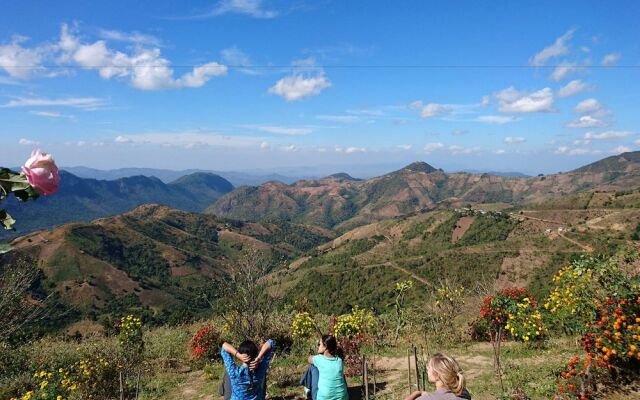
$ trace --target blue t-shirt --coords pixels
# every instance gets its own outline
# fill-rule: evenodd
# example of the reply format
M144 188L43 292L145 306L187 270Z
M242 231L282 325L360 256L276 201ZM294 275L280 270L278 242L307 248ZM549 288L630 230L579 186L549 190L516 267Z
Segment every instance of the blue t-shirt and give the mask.
M244 365L239 366L235 364L233 357L222 348L221 354L226 370L231 382L231 400L265 400L265 388L264 386L266 373L270 362L273 356L275 348L275 342L269 338L268 342L271 346L270 350L265 354L263 359L253 373L253 387L251 389L249 372L249 368Z
M344 371L343 360L338 357L327 357L321 353L312 357L312 363L318 368L319 374L317 400L344 400L348 399L348 392L344 376Z

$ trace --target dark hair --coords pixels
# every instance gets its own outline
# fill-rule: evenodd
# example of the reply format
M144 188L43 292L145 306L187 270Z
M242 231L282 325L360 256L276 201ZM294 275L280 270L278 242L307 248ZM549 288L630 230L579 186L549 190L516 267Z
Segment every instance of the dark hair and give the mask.
M323 335L321 339L321 341L323 345L326 349L332 356L337 357L343 358L343 354L342 350L338 347L336 338L332 335Z
M245 341L241 343L238 349L239 353L248 355L250 358L250 362L254 360L258 356L259 352L257 345L253 341L249 340L245 340ZM249 368L250 388L254 390L253 372Z

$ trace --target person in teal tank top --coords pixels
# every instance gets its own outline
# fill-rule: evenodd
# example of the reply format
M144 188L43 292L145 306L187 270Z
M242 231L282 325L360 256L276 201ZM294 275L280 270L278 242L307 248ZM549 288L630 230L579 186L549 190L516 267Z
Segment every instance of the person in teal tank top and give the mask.
M348 400L348 391L344 375L344 366L342 358L338 356L338 351L336 337L329 335L324 335L318 344L318 354L309 357L309 363L313 365L318 369L319 375L318 383L317 400Z

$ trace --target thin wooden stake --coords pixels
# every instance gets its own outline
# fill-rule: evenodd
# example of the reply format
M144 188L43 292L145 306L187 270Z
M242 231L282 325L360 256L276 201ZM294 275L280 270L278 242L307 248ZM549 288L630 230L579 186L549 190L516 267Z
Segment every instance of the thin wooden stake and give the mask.
M365 400L369 400L368 380L368 373L367 369L368 365L367 364L366 356L363 356L363 378L365 393Z
M375 354L376 356L375 343L375 339L373 342L373 353L372 358L373 356L372 362L373 382L373 392L374 398L376 397L377 393L377 389L376 370L376 361Z
M421 358L422 360L425 364L425 368L422 372L422 386L423 390L426 390L427 373L426 369L426 365L428 362L428 361L425 357L424 351L424 347L422 345L421 347Z
M418 364L417 347L415 346L413 346L414 357L416 370L416 380L417 390L420 391L420 369Z
M412 392L411 373L411 362L410 349L407 349L407 353L408 371L407 369L408 384L409 394L413 393Z
M123 371L119 371L119 377L120 395L120 400L125 400L124 395L124 389L122 372Z
M141 372L142 371L138 370L136 382L136 389L135 400L138 400L140 384Z

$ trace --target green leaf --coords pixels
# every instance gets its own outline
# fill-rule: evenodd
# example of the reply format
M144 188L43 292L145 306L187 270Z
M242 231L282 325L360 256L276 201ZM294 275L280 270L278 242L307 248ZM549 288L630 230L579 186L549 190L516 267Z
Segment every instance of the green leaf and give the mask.
M36 200L39 196L39 194L30 186L27 187L27 188L15 191L14 190L14 195L21 201Z
M6 253L7 253L12 250L12 247L8 244L0 244L0 255Z
M0 170L0 186L2 186L1 192L14 192L22 190L25 190L30 187L26 177L20 173L18 173L4 168Z
M13 226L16 222L4 209L0 209L0 222L6 230L14 230Z

